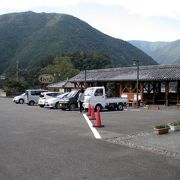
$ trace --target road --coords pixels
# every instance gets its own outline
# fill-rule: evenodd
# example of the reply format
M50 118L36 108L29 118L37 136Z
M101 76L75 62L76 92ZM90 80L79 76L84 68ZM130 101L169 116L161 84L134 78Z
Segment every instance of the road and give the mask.
M77 111L72 112L57 110L49 110L35 106L20 105L14 104L10 98L0 98L0 179L3 180L82 180L86 179L91 180L153 180L180 180L180 161L175 159L149 152L111 143L101 140L96 140L88 126L82 114Z

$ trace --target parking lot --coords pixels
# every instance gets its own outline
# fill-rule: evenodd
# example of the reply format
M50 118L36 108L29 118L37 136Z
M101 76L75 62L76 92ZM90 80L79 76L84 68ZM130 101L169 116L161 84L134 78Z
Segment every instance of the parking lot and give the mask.
M13 103L11 98L0 98L0 179L44 179L68 179L105 179L110 180L129 179L127 180L136 179L140 180L149 179L178 180L180 176L180 163L179 159L180 146L180 142L179 138L180 132L171 132L166 135L157 136L152 133L152 129L157 124L179 120L180 111L176 110L174 106L166 110L164 106L160 110L146 109L135 109L129 108L122 111L113 111L101 113L101 118L104 128L97 129L102 138L101 140L96 140L85 120L82 114L77 111L66 111L45 109L37 106L28 106L24 104L18 104Z

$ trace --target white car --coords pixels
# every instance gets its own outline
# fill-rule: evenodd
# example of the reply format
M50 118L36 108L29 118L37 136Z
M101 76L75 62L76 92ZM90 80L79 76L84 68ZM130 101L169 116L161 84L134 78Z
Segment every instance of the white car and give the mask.
M41 107L44 107L45 103L46 100L52 98L56 97L62 93L56 92L42 92L40 95L40 97L38 101L38 105Z
M68 92L61 94L54 98L51 98L45 101L45 106L43 107L50 108L54 108L59 109L60 107L59 106L59 102L58 104L59 100L60 100L65 97L70 93Z
M22 94L18 95L20 96L16 96L13 98L13 102L15 102L17 104L21 104L25 103L26 99L26 94L24 93Z

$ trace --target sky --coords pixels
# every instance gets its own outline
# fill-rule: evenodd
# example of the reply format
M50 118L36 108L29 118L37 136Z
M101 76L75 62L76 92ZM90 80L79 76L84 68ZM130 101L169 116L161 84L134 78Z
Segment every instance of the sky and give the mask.
M3 14L15 12L34 11L34 12L61 13L69 14L74 16L86 22L95 28L104 33L108 35L119 39L128 40L133 40L158 41L172 41L180 39L180 0L0 0L0 14Z

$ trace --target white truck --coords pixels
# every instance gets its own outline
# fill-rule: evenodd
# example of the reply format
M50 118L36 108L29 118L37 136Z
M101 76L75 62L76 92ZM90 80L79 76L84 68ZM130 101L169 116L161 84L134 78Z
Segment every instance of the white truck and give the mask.
M126 98L119 97L107 98L106 95L105 91L105 87L101 86L99 87L90 87L85 90L84 97L84 101L83 105L84 109L88 109L89 105L89 104L94 106L94 107L96 111L98 107L100 110L104 109L113 110L117 110L122 111L127 104L128 103L128 99Z

